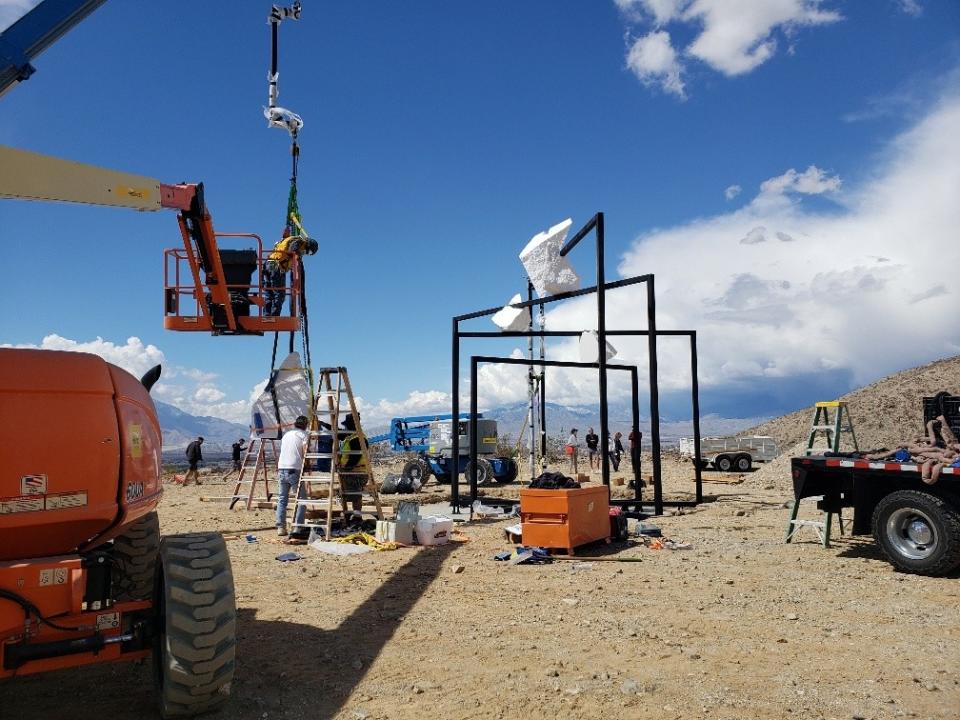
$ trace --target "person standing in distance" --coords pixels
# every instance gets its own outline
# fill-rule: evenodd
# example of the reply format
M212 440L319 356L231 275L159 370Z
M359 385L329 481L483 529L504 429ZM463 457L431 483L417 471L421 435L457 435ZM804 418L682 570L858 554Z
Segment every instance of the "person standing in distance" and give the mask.
M298 486L307 442L307 434L308 418L301 415L294 421L294 429L288 431L282 436L278 464L278 492L276 514L277 535L282 537L287 535L286 514L291 487ZM306 505L297 505L294 516L294 529L302 525L305 515ZM298 488L298 498L301 493Z
M591 472L594 468L596 463L596 469L600 469L600 457L598 448L599 442L599 438L592 427L590 427L585 437L585 441L587 448L589 465Z
M578 432L577 428L572 428L567 443L565 450L569 460L569 469L575 480L576 479L578 454L580 442L577 432Z
M234 471L239 471L241 468L241 461L242 453L247 449L244 444L245 440L242 438L232 445L232 458Z
M201 447L205 439L202 436L188 444L185 453L189 465L189 469L184 478L183 487L187 486L192 478L197 486L202 484L199 479L198 464L203 461Z

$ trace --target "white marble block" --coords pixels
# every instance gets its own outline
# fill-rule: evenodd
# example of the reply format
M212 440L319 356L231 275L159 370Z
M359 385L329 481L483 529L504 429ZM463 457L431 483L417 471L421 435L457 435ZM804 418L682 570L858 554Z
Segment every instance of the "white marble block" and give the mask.
M568 261L559 255L573 220L568 219L533 237L519 255L521 261L538 295L543 297L580 288L580 279Z
M596 363L599 361L598 346L598 332L591 330L582 333L580 337L579 352L581 362L590 363ZM606 359L609 360L616 356L617 350L607 340L606 345Z
M522 301L520 294L515 294L506 306L495 314L491 318L494 323L503 331L520 331L528 329L531 318L529 308L514 308L509 306Z

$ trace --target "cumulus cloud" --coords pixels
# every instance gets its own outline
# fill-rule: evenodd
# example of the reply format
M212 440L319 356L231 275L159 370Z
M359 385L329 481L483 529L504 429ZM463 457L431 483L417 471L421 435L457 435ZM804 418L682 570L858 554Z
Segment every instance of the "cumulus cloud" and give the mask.
M778 47L778 35L792 40L800 28L835 23L842 19L840 13L825 6L824 0L765 0L761 2L746 0L614 0L628 22L639 27L652 24L655 29L633 43L628 53L627 66L647 85L657 80L666 91L684 97L684 89L681 78L689 61L700 62L730 78L751 72L774 56ZM687 46L678 52L670 42L670 37L663 28L671 24L681 26L685 31L694 28L695 36ZM909 5L916 0L902 0Z
M35 348L39 349L89 353L97 355L138 377L157 364L163 364L165 360L163 352L152 344L145 345L139 337L129 337L123 345L99 337L90 341L79 341L62 337L56 334L51 334L44 337L39 344L0 345L2 347Z
M811 164L803 173L791 168L763 183L749 203L736 210L653 231L637 238L618 266L621 277L653 272L656 277L658 322L660 329L696 329L699 343L699 377L702 390L806 377L819 372L844 372L859 385L887 374L959 352L960 323L955 289L943 280L943 268L960 267L960 244L956 240L960 206L956 201L960 180L960 93L945 97L914 126L895 139L863 174L868 180L852 186ZM481 366L478 388L483 408L525 399L527 371L521 366ZM596 372L550 368L547 385L551 401L570 405L597 402ZM690 386L687 343L663 338L658 352L661 390L682 390ZM645 306L644 290L642 286L619 289L607 295L608 327L635 328ZM546 316L548 329L581 330L595 325L595 306L591 297L561 303ZM645 339L617 338L618 362L637 364L643 378L648 370ZM553 359L577 359L577 342L550 342L547 355ZM611 398L626 399L630 390L622 373L610 373ZM836 198L829 210L804 204L807 197L826 195ZM449 398L439 392L432 410L449 409Z
M659 85L664 91L685 98L684 86L681 76L681 67L668 33L664 31L654 31L636 40L627 54L627 65L645 85Z
M200 369L166 364L166 357L163 351L151 344L144 344L140 338L131 337L121 344L100 337L87 341L75 340L55 334L44 336L39 343L14 345L4 344L0 346L89 353L97 355L139 378L148 370L158 364L163 366L161 380L151 389L151 395L161 401L174 405L183 411L194 415L217 417L244 424L248 423L252 399L261 393L266 380L251 392L251 398L239 400L229 400L226 392L216 384L218 374Z
M823 170L811 164L804 173L798 173L795 169L791 168L781 175L762 182L759 195L768 197L784 195L788 193L795 193L813 195L836 192L840 189L842 182L838 176L830 176Z
M732 200L741 194L743 188L739 185L734 184L727 187L724 192L725 198L728 200Z
M955 202L960 180L960 99L955 93L939 103L923 120L891 142L864 183L839 195L842 180L812 165L803 173L792 169L763 183L756 197L742 209L641 235L619 265L622 275L655 272L662 327L695 328L699 334L701 383L708 386L736 379L796 376L819 369L846 369L859 382L952 353L951 344L960 334L960 314L955 313L956 297L936 268L960 266L960 243L956 243L956 229L960 224L960 204ZM673 373L672 367L684 368L684 359L665 346L659 367L668 388L687 383L684 373ZM836 207L826 212L805 207L802 195L838 194ZM621 356L633 349L636 361L646 363L637 343L623 343ZM641 293L625 289L637 307L644 306ZM580 302L580 323L589 319L589 305Z

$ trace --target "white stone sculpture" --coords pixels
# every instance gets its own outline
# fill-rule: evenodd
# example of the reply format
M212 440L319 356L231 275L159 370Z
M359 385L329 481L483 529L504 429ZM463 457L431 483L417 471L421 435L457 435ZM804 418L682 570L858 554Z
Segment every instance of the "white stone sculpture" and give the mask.
M559 255L573 220L568 219L534 236L519 255L521 261L538 295L543 297L580 288L580 279L567 260Z

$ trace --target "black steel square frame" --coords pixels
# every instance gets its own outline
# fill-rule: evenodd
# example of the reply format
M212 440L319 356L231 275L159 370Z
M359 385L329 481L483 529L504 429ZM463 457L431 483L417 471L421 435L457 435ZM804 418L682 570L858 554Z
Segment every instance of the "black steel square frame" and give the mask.
M687 330L657 331L654 274L646 274L611 282L605 282L604 263L604 215L599 211L561 248L560 255L565 257L590 231L595 231L597 280L595 286L511 304L513 308L532 308L581 296L595 294L597 298L598 363L580 363L485 356L471 356L471 409L475 414L477 399L476 367L479 362L548 366L591 367L599 370L600 446L606 449L609 436L609 423L606 369L633 369L632 377L637 378L637 366L609 365L606 356L607 336L646 336L648 340L650 406L654 493L654 514L661 515L665 506L693 506L703 501L700 447L700 419L696 332ZM659 425L660 421L657 357L657 338L664 336L686 336L690 339L696 500L664 500L662 496L662 475ZM462 338L580 336L582 331L545 331L473 332L460 330L460 322L496 314L501 308L495 307L452 317L451 400L453 418L460 415L459 388L460 344ZM646 285L647 313L647 330L606 330L606 291L642 283ZM471 437L470 502L476 501L476 441ZM451 503L453 512L460 513L459 473L451 472ZM613 504L638 506L642 499L641 487L637 476L634 500L611 500ZM610 479L609 459L606 452L601 452L602 481L609 489ZM459 432L452 432L452 460L459 457ZM638 430L638 396L633 392L634 429ZM476 432L476 423L471 423L472 437Z

